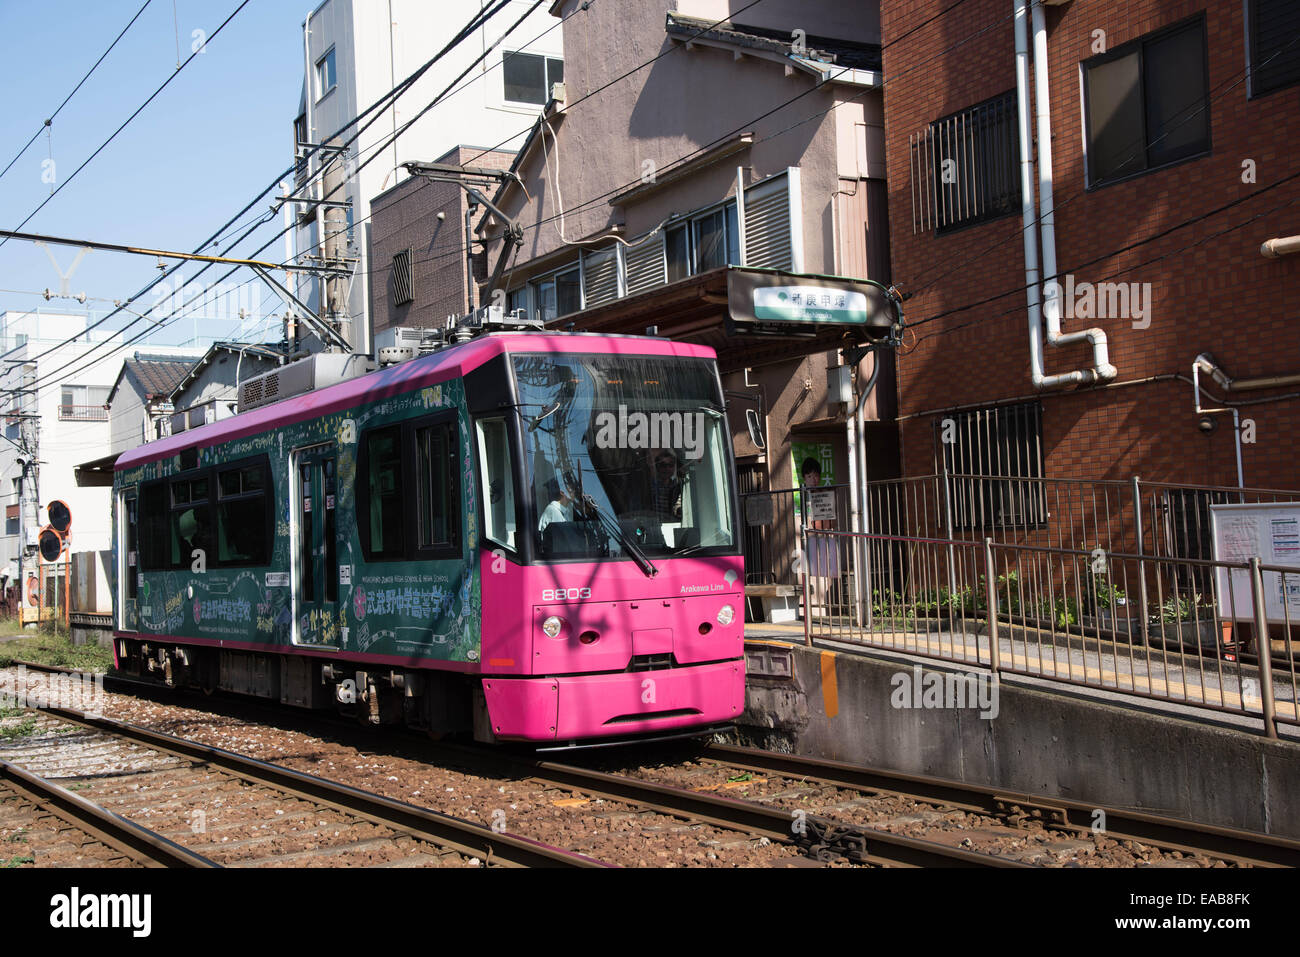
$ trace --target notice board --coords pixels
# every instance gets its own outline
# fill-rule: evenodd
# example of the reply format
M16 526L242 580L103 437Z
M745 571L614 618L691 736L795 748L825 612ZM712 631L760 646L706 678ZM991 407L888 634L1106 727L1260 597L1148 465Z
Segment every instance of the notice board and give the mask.
M1264 570L1263 585L1266 618L1271 623L1300 622L1300 502L1276 502L1253 504L1210 504L1213 556L1216 561L1247 564L1252 557L1259 557L1263 565L1294 569L1291 573ZM1249 571L1240 569L1215 568L1219 617L1226 619L1250 620L1254 618Z

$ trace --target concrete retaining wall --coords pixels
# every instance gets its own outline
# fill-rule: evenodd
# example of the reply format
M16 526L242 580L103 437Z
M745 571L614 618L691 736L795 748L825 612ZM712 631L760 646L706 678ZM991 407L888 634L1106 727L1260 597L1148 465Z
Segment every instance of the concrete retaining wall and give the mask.
M1189 820L1300 838L1300 744L1129 707L1001 682L997 691L998 716L982 720L979 707L935 707L893 706L904 697L900 689L916 680L912 662L819 650L781 643L750 641L746 646L749 681L739 740L771 749L1106 806L1144 809ZM922 675L967 674L926 663Z

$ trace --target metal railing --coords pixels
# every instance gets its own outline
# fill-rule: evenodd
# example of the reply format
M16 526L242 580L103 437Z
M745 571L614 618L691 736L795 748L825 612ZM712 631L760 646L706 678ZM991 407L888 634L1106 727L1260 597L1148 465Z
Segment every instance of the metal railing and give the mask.
M1040 544L803 529L808 573L802 581L806 641L830 639L1060 682L1168 701L1261 719L1265 734L1276 738L1278 722L1299 726L1295 626L1300 620L1300 570L1251 561L1235 563L1130 551L1076 549Z
M1125 480L1087 480L946 473L866 483L859 530L888 536L981 540L987 536L1000 544L1017 544L1191 559L1211 559L1210 506L1215 504L1300 501L1300 491L1144 482L1136 477ZM795 488L741 494L742 516L745 523L745 563L747 584L800 584L797 571L803 518L795 504ZM835 486L836 514L833 531L851 531L849 486ZM1182 570L1205 593L1203 569L1190 565ZM902 555L893 567L898 575L910 574Z
M59 420L70 421L109 421L109 411L102 405L60 404L58 414Z

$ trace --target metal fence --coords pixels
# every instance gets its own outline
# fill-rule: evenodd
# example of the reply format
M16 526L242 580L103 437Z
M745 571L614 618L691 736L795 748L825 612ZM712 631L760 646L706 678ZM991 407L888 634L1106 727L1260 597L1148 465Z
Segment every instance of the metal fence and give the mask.
M980 540L989 537L999 544L1027 545L1194 560L1211 560L1210 506L1214 504L1300 501L1300 491L1155 483L1139 480L1086 480L941 473L924 476L867 483L858 526L861 531L895 537ZM804 501L797 489L747 492L741 495L747 584L800 584L801 531L806 524ZM828 487L835 495L834 531L853 531L849 486ZM902 553L893 564L871 566L874 580L889 568L889 580L873 582L875 587L897 587L912 573ZM1205 568L1194 564L1182 566L1183 584L1203 594L1208 591Z
M1294 625L1292 609L1300 606L1300 571L1286 567L1163 555L1148 551L1076 548L1030 543L804 529L807 573L802 579L806 639L832 639L1013 673L1142 696L1259 718L1267 735L1275 737L1278 722L1299 725ZM1266 597L1272 594L1277 612L1266 618Z

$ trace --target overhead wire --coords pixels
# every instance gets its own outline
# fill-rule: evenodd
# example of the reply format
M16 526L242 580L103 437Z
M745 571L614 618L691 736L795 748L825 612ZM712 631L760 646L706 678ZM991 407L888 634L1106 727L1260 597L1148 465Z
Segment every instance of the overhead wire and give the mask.
M23 226L33 218L60 192L67 186L163 91L198 54L200 50L194 50L189 58L159 86L150 95L111 135L65 179L60 181L56 188L16 227L15 231L21 230ZM243 10L251 0L241 0L238 6L214 31L208 42L216 38L229 22ZM0 248L7 240L0 237Z
M505 6L510 0L500 0L495 6L480 9L461 30L437 53L411 74L357 115L346 122L325 141L335 138L359 123L369 114L374 113L345 143L344 148L353 142L378 120L388 105L410 89L429 69ZM278 185L280 181L294 173L297 167L297 162L285 170L237 213L198 246L195 252L200 252L219 237ZM133 302L181 269L185 263L178 263L169 267L126 301ZM229 245L231 249L244 240L261 224L260 219ZM120 307L90 325L87 331L103 324L121 311ZM323 148L323 144L316 144L309 149L303 159L309 159ZM203 273L211 264L201 267L192 279ZM1 355L1 360L16 351L16 347ZM133 320L123 329L129 329L138 320ZM55 370L55 374L66 369L66 365ZM282 230L275 238L282 237L287 230ZM145 312L152 312L155 307L151 306Z
M1 179L35 141L42 132L50 128L53 121L72 98L81 88L150 4L153 0L146 0L108 47L84 75L72 90L42 124L27 142L0 172Z
M404 92L431 66L466 39L479 27L508 6L511 0L499 0L494 5L481 9L461 31L437 54L423 66L394 89ZM415 122L428 112L437 101L436 99L420 111L412 120L404 124L392 134L388 136L387 140L378 146L375 153L356 167L356 171L358 172L376 158L399 136ZM467 68L453 83L457 83L479 62L498 45L541 4L542 0L536 0L528 12L523 15L494 43L483 51L471 66ZM380 117L376 114L339 148L345 149L360 136ZM250 255L254 256L259 254L270 246L294 227L290 226L282 229L274 236ZM118 346L95 361L99 361L135 342L150 330L145 332ZM66 364L39 377L41 382L64 371L76 363L64 363ZM227 247L234 248L251 234L251 228ZM322 199L327 200L347 183L341 183L326 194ZM214 264L208 263L198 270L192 278L196 278ZM233 268L225 273L217 282L223 281L235 272ZM252 202L237 214L235 218L243 215L252 204ZM344 125L343 129L349 128L357 123L355 119ZM164 318L163 322L171 321L176 318L175 313ZM181 311L195 300L191 299L180 307ZM268 192L273 186L266 190L253 201L254 203ZM161 280L156 278L146 289L151 288ZM129 328L138 320L134 320L125 327ZM290 262L286 267L292 270L294 266ZM150 307L145 313L151 312L154 307ZM131 298L137 298L144 291ZM292 171L293 167L285 174ZM260 224L255 224L254 229Z

